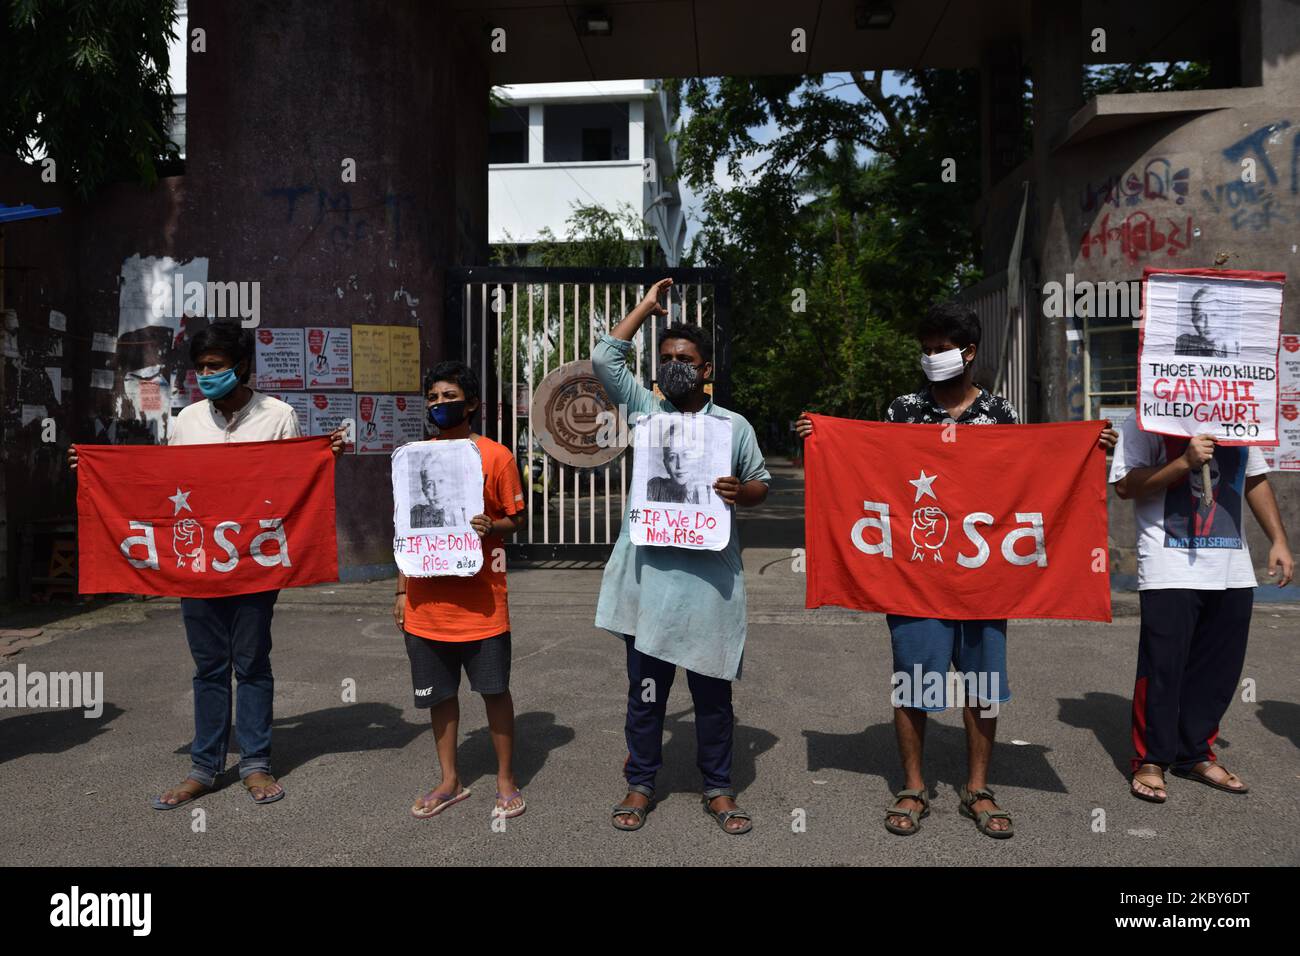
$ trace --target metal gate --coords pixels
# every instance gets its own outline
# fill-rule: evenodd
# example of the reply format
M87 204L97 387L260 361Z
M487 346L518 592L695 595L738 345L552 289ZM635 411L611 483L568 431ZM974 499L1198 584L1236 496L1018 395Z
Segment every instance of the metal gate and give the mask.
M631 368L644 386L653 387L657 372L657 336L666 325L689 323L712 331L715 374L713 397L722 405L728 404L729 289L721 271L709 269L478 267L448 271L448 356L461 358L479 373L483 389L481 433L514 451L528 500L527 523L510 544L510 555L528 560L604 560L619 534L632 464L626 449L610 462L593 468L571 467L551 457L538 442L530 412L534 392L548 374L565 363L590 358L593 345L640 301L651 284L668 276L674 280L668 304L670 316L650 318L634 338Z

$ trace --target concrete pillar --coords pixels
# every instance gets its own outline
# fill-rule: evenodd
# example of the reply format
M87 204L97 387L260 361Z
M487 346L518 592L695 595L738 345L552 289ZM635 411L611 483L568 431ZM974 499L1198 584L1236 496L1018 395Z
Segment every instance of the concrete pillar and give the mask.
M1061 280L1073 263L1073 244L1067 229L1066 198L1052 173L1052 148L1062 134L1070 118L1082 105L1082 78L1084 46L1088 33L1081 17L1081 0L1058 0L1052 3L1031 4L1032 17L1030 57L1033 81L1033 137L1036 207L1041 243L1038 254L1041 281ZM1066 319L1040 317L1038 356L1039 361L1041 417L1051 422L1071 418L1070 387L1082 373L1078 342L1066 342ZM1030 319L1042 312L1031 305Z
M1300 90L1300 0L1240 0L1238 12L1240 35L1243 85L1262 86L1275 90L1280 94Z
M191 0L189 27L207 30L207 53L189 55L189 138L186 206L178 227L183 253L209 257L211 279L260 281L263 326L418 325L424 368L443 355L447 323L458 317L443 317L445 268L486 262L488 80L480 36L461 36L450 14L420 0L365 5L342 0L289 0L271 5ZM391 563L391 503L386 456L347 456L336 469L341 565L355 569ZM342 181L341 163L355 160L356 183Z
M528 106L528 123L529 131L528 154L527 163L539 165L544 162L545 108L543 104L535 103Z

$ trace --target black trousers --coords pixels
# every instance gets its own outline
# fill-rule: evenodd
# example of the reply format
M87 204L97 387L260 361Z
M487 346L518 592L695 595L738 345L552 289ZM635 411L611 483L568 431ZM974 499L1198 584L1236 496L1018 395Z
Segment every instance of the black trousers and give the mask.
M1141 626L1132 715L1132 733L1136 754L1132 762L1134 771L1142 762L1183 769L1201 762L1216 760L1212 748L1222 718L1234 696L1243 669L1253 604L1253 588L1237 588L1220 590L1162 589L1140 591Z

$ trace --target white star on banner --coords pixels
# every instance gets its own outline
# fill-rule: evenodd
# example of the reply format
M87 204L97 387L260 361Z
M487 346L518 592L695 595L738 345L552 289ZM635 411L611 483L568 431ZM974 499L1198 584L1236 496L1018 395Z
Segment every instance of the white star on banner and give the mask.
M188 502L188 498L192 491L188 492L184 492L178 487L174 496L168 496L168 500L172 501L174 505L174 516L178 515L181 510L188 510L192 512L192 509Z
M909 483L913 485L916 489L916 495L913 503L919 502L922 497L928 495L937 501L937 496L933 491L931 485L937 476L927 476L922 468L918 479L909 480Z

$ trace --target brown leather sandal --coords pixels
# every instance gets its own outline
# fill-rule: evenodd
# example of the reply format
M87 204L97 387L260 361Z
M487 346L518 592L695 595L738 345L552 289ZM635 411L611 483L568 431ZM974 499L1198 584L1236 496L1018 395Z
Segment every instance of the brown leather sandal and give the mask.
M1205 761L1185 770L1171 770L1174 775L1184 779L1195 780L1218 790L1234 794L1243 794L1248 792L1249 788L1242 782L1238 776L1216 762ZM1206 772L1213 766L1219 766L1227 775L1228 779L1243 784L1239 787L1234 787L1211 779Z
M1167 793L1163 768L1157 764L1146 763L1140 765L1131 777L1130 791L1133 796L1145 801L1160 804L1167 801ZM1135 785L1141 785L1159 793L1155 795L1148 795L1139 791Z

